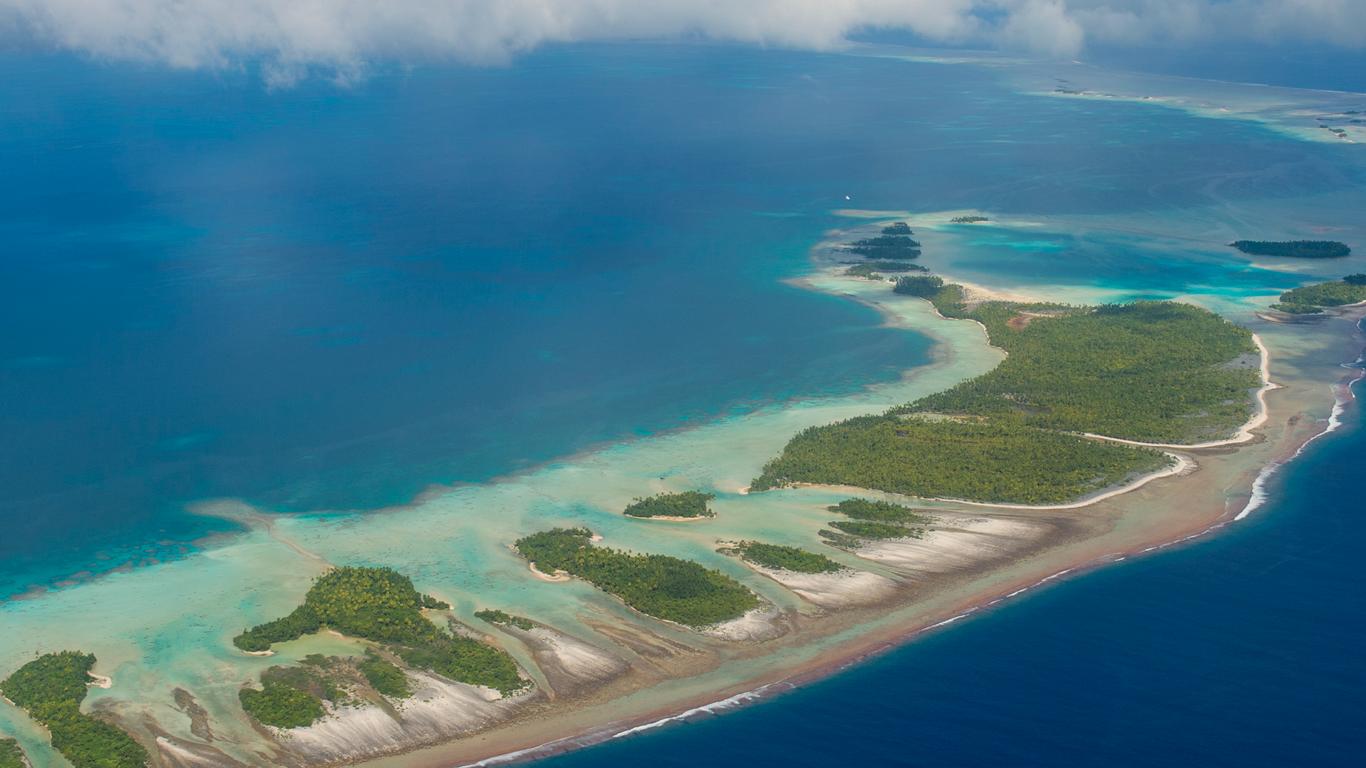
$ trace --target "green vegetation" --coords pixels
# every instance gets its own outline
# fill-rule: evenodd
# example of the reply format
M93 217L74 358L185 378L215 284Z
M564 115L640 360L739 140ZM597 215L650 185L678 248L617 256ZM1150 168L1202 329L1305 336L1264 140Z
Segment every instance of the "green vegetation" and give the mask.
M908 236L914 234L907 223L903 222L896 222L882 228L882 234L892 236Z
M851 498L829 507L829 511L838 513L857 520L919 526L927 525L932 522L932 518L914 509L893 503L856 498Z
M922 538L926 531L925 527L932 522L932 518L913 509L892 503L856 498L851 498L829 507L830 511L842 514L853 519L849 521L833 521L829 524L835 531L824 530L819 533L833 544L846 548L857 548L866 539Z
M1188 443L1228 433L1245 421L1251 410L1250 391L1260 384L1250 333L1202 309L1164 301L1088 308L989 302L968 309L958 286L943 285L930 298L945 316L971 318L984 324L993 343L1010 354L994 371L880 415L872 415L801 431L753 482L752 490L759 491L795 483L844 484L915 496L956 498L997 503L1051 504L1068 501L1168 465L1168 457L1147 448L1091 440L1078 433L1092 433L1147 442ZM852 536L850 525L834 526ZM936 287L928 280L924 292Z
M989 221L988 217L977 215L966 215L951 218L951 223L960 224L967 224L980 223Z
M904 538L922 538L924 534L924 529L912 528L890 523L854 520L856 521L833 521L829 524L832 528L849 535L861 538L878 540Z
M921 272L927 271L923 266L916 264L903 262L874 260L854 264L848 267L844 273L844 275L874 279L881 277L881 272L908 272L912 271Z
M1159 469L1167 464L1167 458L1157 451L1113 443L1104 443L1064 433L1023 426L1013 419L982 421L870 415L823 427L811 427L798 434L752 483L751 490L761 491L797 482L848 485L928 498L955 498L998 503L1049 504L1070 500L1123 481L1133 474Z
M0 738L0 768L27 768L27 763L24 755L16 740L9 738Z
M932 275L909 275L899 277L893 289L895 293L925 298L929 298L936 295L943 289L944 285L942 278Z
M1325 311L1323 307L1304 304L1287 303L1274 303L1269 307L1273 310L1287 314L1296 315L1322 315Z
M380 656L372 650L368 650L364 659L357 665L359 670L371 687L384 696L399 699L408 698L412 693L406 676L401 668Z
M795 547L770 544L754 541L741 541L734 549L745 560L761 567L805 573L831 573L843 570L844 566L823 555Z
M233 640L243 650L265 650L273 643L291 640L325 626L346 635L384 643L410 667L427 669L459 682L492 687L506 695L526 688L514 661L505 652L471 639L444 633L421 613L422 608L447 608L446 604L417 592L409 579L388 568L341 567L320 576L307 593L304 603L286 618L252 628Z
M431 670L444 677L462 682L493 688L506 695L525 689L528 684L521 676L514 660L502 650L467 637L442 635L440 641L396 647L396 651L405 664L411 667Z
M1346 244L1335 241L1259 241L1239 240L1230 245L1245 254L1267 256L1310 259L1341 258L1350 255L1351 249Z
M474 614L476 617L493 624L513 627L527 631L534 629L537 625L530 620L523 617L507 613L501 610L493 609L479 610Z
M147 765L149 757L145 749L120 728L81 712L80 706L87 693L88 675L96 660L93 655L72 651L43 655L22 667L0 684L0 692L49 730L53 747L77 768L140 768Z
M664 517L697 518L714 516L714 512L708 507L708 503L715 498L714 494L692 491L676 493L663 493L647 498L637 498L623 510L623 514L633 517L643 518Z
M239 692L239 700L243 710L262 724L279 728L293 728L311 725L325 714L320 698L281 682L268 682L263 679L263 689L242 688Z
M1195 306L1168 302L1142 302L1085 309L1067 309L1052 305L1017 305L988 301L970 314L985 325L993 344L1006 350L1008 357L993 371L891 412L895 414L930 413L1010 417L1027 426L1066 431L1093 433L1145 442L1186 443L1228 434L1248 419L1252 405L1249 392L1261 384L1259 371L1249 359L1258 352L1248 331ZM1250 356L1245 367L1229 366L1244 356Z
M627 605L645 614L693 627L701 627L736 618L760 604L756 595L732 578L695 562L658 554L635 554L591 545L592 532L584 528L558 528L530 535L517 541L515 545L520 554L545 573L561 570L584 579L601 589L620 598Z
M911 260L920 257L920 243L905 235L881 235L876 237L858 240L842 247L847 252L876 259L891 260Z
M1271 307L1276 310L1292 314L1322 314L1323 308L1341 306L1366 301L1366 275L1350 275L1340 281L1328 282L1299 287L1281 294L1279 303Z

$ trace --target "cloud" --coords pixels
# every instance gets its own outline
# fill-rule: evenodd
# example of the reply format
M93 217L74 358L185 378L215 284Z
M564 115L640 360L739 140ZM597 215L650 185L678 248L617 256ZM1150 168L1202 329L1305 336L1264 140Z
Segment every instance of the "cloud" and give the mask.
M850 35L871 28L907 30L929 41L1020 49L1050 56L1075 56L1089 44L1125 45L1234 39L1311 41L1351 47L1366 47L1366 0L0 0L0 36L105 58L150 61L185 68L220 68L260 62L272 77L285 78L320 68L345 78L378 61L452 60L479 63L499 62L548 42L697 37L770 46L823 50L843 46Z

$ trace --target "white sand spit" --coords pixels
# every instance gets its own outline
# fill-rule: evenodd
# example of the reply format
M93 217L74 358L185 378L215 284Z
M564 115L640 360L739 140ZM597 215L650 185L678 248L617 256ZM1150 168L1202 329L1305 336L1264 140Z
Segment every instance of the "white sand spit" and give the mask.
M613 678L627 670L629 665L607 652L588 643L560 632L542 627L538 627L526 633L536 642L538 661L543 654L556 664L563 673L579 682L595 682Z
M731 641L762 641L782 636L788 630L778 620L781 612L773 605L756 608L735 619L713 625L703 630L704 634Z
M942 520L943 526L929 532L921 539L910 538L870 542L855 551L858 556L896 568L921 573L943 573L971 567L983 562L1003 557L1037 539L1044 532L1041 526L1021 521L985 517L981 518Z
M534 697L526 694L504 698L491 689L448 681L430 674L413 671L408 674L415 690L412 697L400 703L397 717L377 706L329 707L329 715L312 726L277 732L284 747L312 762L353 761L452 738L491 726L509 716L511 712Z
M832 573L803 573L750 565L757 570L809 602L821 607L833 609L879 603L889 598L896 592L897 586L895 582L879 574L848 568Z

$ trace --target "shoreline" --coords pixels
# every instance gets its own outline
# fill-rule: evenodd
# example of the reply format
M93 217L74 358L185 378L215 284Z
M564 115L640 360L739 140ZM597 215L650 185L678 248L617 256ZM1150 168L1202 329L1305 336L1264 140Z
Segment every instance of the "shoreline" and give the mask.
M1033 506L922 499L961 508L1020 513L996 517L1027 522L1049 533L1036 541L1020 537L1020 549L915 583L873 610L851 609L819 617L801 616L790 600L779 601L780 618L794 620L786 637L758 642L729 642L689 635L682 644L694 648L691 660L668 662L657 676L636 676L502 720L467 736L359 760L353 764L413 768L498 764L531 759L623 737L766 699L906 644L924 635L1064 578L1210 534L1247 515L1275 467L1288 463L1313 441L1339 427L1345 402L1340 392L1329 420L1298 420L1321 402L1322 367L1314 366L1309 374L1287 380L1286 394L1268 400L1270 376L1264 376L1263 409L1243 429L1263 431L1244 448L1199 457L1202 470L1207 460L1214 471L1190 472L1194 459L1173 453L1176 464L1068 504ZM816 273L800 279L810 289L854 299L877 310L889 325L913 329L937 341L927 364L903 371L902 380L947 368L940 380L998 359L1000 350L980 343L968 328L946 333L929 310L902 311L878 303L869 291L845 292ZM323 546L317 532L283 524L278 531L264 524L276 521L239 503L239 507L273 544L299 558L301 572L333 560L346 562L332 545ZM835 400L835 413L863 408L867 400ZM528 562L530 573L546 582L570 581L570 576L541 574ZM1334 387L1363 376L1359 370L1337 380ZM861 569L871 573L906 572L880 566ZM763 446L776 436L767 425ZM1360 353L1360 328L1351 335ZM705 429L708 425L691 425L675 431ZM1076 510L1074 515L1048 515L1059 510ZM1331 353L1340 338L1334 325ZM801 507L802 497L795 494L787 498ZM1270 352L1264 350L1263 365L1269 368ZM713 479L724 480L727 463ZM1152 481L1180 475L1169 484ZM1328 354L1315 350L1314 363ZM952 367L961 358L967 369ZM629 621L614 629L633 628Z
M632 715L595 723L584 721L575 726L570 712L560 728L553 713L538 727L512 732L494 728L480 745L451 744L415 750L396 762L382 759L365 765L439 768L501 765L543 758L769 699L805 684L831 676L851 666L903 646L925 635L1044 587L1128 559L1165 550L1208 536L1244 518L1256 507L1267 476L1303 453L1308 445L1341 427L1341 414L1354 397L1343 398L1340 392L1366 376L1366 371L1358 370L1329 384L1337 395L1330 419L1309 422L1316 428L1305 433L1293 402L1280 406L1268 403L1260 421L1246 429L1275 428L1282 433L1277 438L1251 443L1274 442L1277 448L1269 460L1238 473L1232 493L1211 498L1191 513L1144 524L1124 546L1108 547L1107 535L1090 536L1039 555L1022 557L1024 573L1011 577L1009 565L988 567L962 588L939 596L943 604L927 607L908 622L870 628L790 667L760 674L703 694L686 696ZM1111 506L1102 503L1141 489L1128 486L1072 509ZM1359 354L1363 333L1355 321L1349 335ZM1183 483L1165 484L1171 495ZM1027 507L1017 511L1035 513L1048 510ZM1066 556L1049 559L1049 552Z
M1212 534L1246 518L1246 508L1232 516L1224 513L1214 519L1147 545L1086 559L1021 584L981 594L951 610L929 616L921 623L907 627L889 636L869 635L867 641L842 652L834 652L795 668L788 674L772 679L759 679L721 697L700 697L629 719L613 721L589 730L501 752L476 753L458 763L414 763L425 768L483 768L496 765L514 765L547 758L676 724L681 724L702 715L711 715L770 700L802 686L828 679L854 666L902 648L923 636L963 620L985 613L991 609L1055 583L1078 577L1112 564L1170 549ZM1304 447L1336 429L1326 427L1302 442L1292 456L1276 467L1282 467L1300 455Z

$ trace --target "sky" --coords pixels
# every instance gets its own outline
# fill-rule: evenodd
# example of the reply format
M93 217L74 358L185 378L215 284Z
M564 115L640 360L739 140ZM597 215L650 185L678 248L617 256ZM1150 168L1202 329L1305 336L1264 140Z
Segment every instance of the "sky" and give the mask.
M266 78L279 84L318 74L345 81L378 64L418 64L436 60L495 65L543 44L624 39L703 39L812 50L836 50L857 35L880 31L905 32L921 43L1019 51L1046 57L1077 58L1095 52L1152 48L1216 51L1227 44L1245 52L1258 46L1327 48L1359 53L1366 48L1366 0L0 0L0 46L65 50L98 59L139 61L185 69L258 68Z

